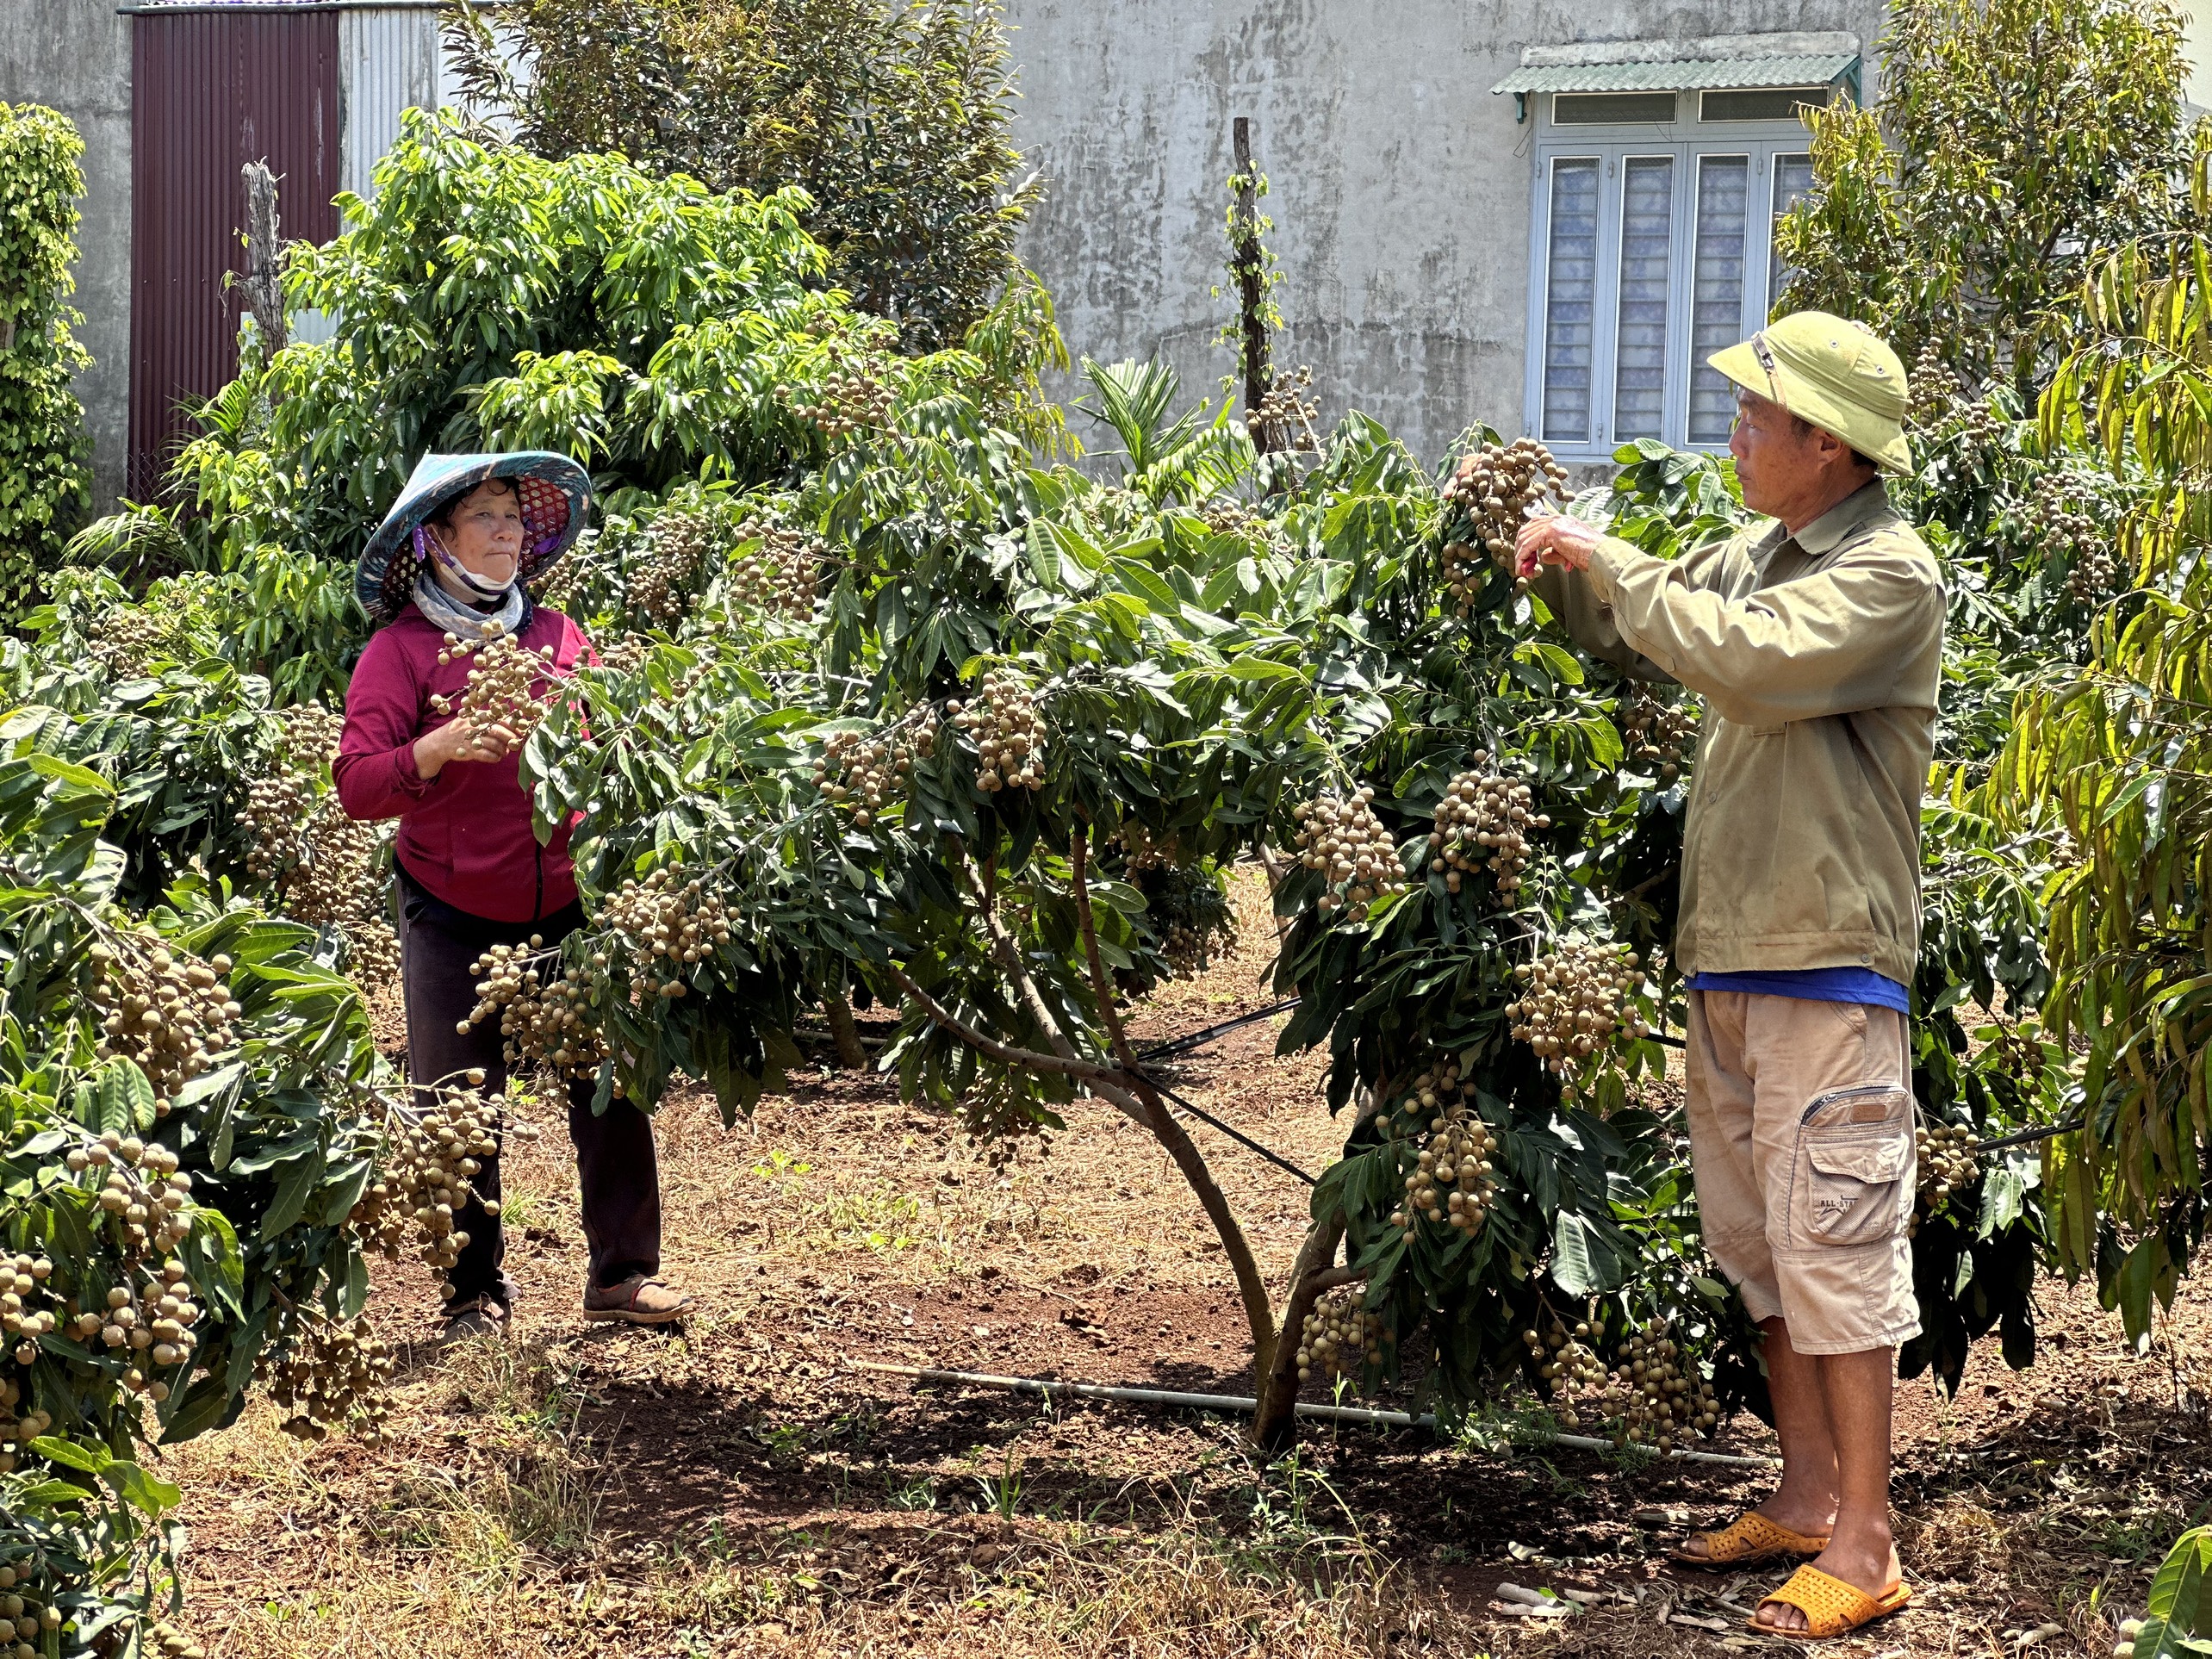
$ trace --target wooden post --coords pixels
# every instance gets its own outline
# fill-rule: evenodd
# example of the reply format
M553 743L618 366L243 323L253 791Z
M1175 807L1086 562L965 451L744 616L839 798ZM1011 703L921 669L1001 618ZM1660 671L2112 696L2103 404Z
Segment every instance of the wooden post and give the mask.
M1233 151L1238 183L1232 222L1232 266L1238 285L1245 372L1245 399L1248 429L1257 448L1264 454L1274 447L1269 432L1257 419L1271 387L1270 342L1264 315L1264 259L1258 226L1257 175L1252 159L1249 118L1240 116L1233 119Z
M288 342L288 324L279 272L281 260L276 180L264 164L250 161L241 169L246 207L246 269L244 282L248 304L260 333L264 363L283 349Z

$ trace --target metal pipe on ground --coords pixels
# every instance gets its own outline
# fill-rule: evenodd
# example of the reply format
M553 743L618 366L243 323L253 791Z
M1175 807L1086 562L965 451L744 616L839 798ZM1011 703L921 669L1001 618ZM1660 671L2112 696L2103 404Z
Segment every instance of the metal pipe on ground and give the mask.
M1000 1376L855 1360L846 1362L854 1370L930 1382L948 1383L1053 1397L1092 1399L1165 1407L1251 1414L1258 1408L1256 1398ZM1315 1420L1376 1426L1435 1429L1435 1415L1301 1402L1295 1407L1298 1416ZM1739 1468L1773 1469L1780 1467L1780 1459L1675 1449L1654 1451L1650 1455L1667 1459ZM1610 1440L1554 1432L1536 1437L1538 1443L1596 1451L1615 1451Z

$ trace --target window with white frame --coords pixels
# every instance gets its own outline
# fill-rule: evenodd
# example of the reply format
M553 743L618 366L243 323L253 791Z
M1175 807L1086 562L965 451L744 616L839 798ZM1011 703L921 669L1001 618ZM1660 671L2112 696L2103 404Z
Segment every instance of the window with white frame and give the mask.
M1774 222L1811 188L1807 134L1793 115L1799 103L1826 100L1826 89L1541 94L1538 103L1527 401L1529 426L1562 459L1606 459L1620 444L1642 436L1699 449L1725 446L1734 414L1732 389L1705 359L1758 328L1790 276L1774 244Z

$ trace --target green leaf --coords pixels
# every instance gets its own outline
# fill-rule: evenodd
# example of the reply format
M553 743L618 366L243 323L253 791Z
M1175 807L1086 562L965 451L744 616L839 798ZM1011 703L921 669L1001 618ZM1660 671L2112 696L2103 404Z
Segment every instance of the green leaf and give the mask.
M279 1175L276 1192L257 1232L257 1239L264 1245L295 1225L303 1215L307 1200L320 1180L326 1167L325 1157L319 1149L283 1166Z
M152 1476L137 1463L115 1459L100 1472L121 1498L156 1520L181 1503L181 1488Z
M47 1461L96 1476L103 1473L115 1459L103 1446L53 1436L41 1436L31 1441L28 1447Z

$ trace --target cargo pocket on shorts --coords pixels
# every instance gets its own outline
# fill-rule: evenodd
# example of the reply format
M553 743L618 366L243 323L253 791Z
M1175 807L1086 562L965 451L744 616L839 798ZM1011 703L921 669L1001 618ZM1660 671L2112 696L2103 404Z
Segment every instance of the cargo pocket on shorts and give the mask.
M1910 1093L1891 1084L1836 1090L1812 1100L1801 1116L1791 1205L1790 1242L1798 1247L1859 1246L1882 1242L1895 1237L1904 1222L1903 1202L1913 1163L1913 1109Z

